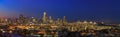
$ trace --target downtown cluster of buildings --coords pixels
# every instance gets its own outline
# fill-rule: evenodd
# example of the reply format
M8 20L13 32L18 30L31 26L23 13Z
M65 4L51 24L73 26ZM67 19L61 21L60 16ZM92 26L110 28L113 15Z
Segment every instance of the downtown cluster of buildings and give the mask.
M0 18L0 33L6 36L8 36L8 34L4 34L6 33L10 33L9 34L10 37L12 33L13 34L18 34L22 36L40 36L38 37L43 36L45 37L48 36L54 37L52 36L57 37L62 36L66 36L66 34L70 34L70 32L75 32L76 33L76 32L82 35L83 36L87 36L89 33L94 35L95 33L97 37L101 32L96 32L99 31L101 31L106 29L107 31L108 29L107 33L108 31L111 35L113 30L113 32L116 31L117 32L120 28L120 25L107 25L102 22L98 23L100 22L95 22L91 21L87 22L89 21L79 21L79 20L75 22L71 22L67 21L66 16L65 15L62 19L58 18L56 20L54 19L50 16L48 17L46 13L47 12L44 12L42 18L41 19L37 19L33 17L26 17L22 15L19 16L19 18ZM103 34L104 32L105 31L102 32ZM77 35L78 35L78 34L74 34ZM118 30L116 30L117 28ZM1 37L3 37L2 35Z
M62 19L58 18L59 19L55 20L50 16L48 18L46 12L44 12L42 18L41 19L37 19L33 17L28 18L23 16L24 15L20 15L19 18L10 19L2 18L0 20L0 24L3 25L9 25L10 30L11 29L14 29L16 27L24 29L37 29L38 30L42 29L45 30L43 29L55 30L59 30L66 29L72 31L78 31L90 29L98 30L105 29L113 29L111 28L115 29L114 28L113 26L107 26L102 24L104 23L100 23L89 21L91 22L83 21L84 22L79 21L73 22L69 22L66 20L66 16L65 15Z

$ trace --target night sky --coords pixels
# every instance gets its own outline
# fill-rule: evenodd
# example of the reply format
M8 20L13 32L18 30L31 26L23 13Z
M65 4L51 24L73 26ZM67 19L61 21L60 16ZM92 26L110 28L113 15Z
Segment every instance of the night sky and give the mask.
M94 21L103 21L107 23L120 23L120 1L114 0L0 0L0 16L3 17L13 16L14 17L19 16L19 14L22 14L26 16L30 16L37 17L37 18L42 17L43 12L46 11L48 16L52 16L54 18L59 18L57 17L63 18L61 17L66 16L68 20L74 20L72 21L77 20L81 20L81 21L85 20Z

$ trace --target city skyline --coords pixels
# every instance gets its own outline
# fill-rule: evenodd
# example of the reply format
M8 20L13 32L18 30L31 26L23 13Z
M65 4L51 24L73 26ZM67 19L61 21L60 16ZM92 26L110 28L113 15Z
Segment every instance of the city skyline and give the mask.
M117 23L107 23L103 21L99 21L87 20L79 20L81 19L73 20L69 20L65 17L67 16L62 16L61 18L59 17L55 18L51 16L48 16L46 12L45 10L41 16L43 17L38 17L38 18L31 16L25 16L22 14L20 14L20 15L16 17L12 16L0 17L0 19L2 19L6 20L4 19L8 20L13 19L13 20L17 19L21 19L22 18L27 20L32 18L36 20L36 21L39 20L43 21L44 22L56 21L60 20L58 21L62 20L60 21L73 22L77 22L90 23L100 23L110 25L117 25ZM118 22L118 24L119 24L119 23Z
M68 22L74 22L78 21L85 22L83 21L92 22L90 21L95 22L103 22L107 24L120 24L119 22L112 22L112 20L109 20L105 21L107 20L102 21L104 20L99 20L100 18L96 18L95 20L88 19L83 18L82 20L79 16L78 18L74 19L76 18L66 18ZM8 16L10 15L4 16L0 16L0 18L9 18L14 19L15 18L19 18L20 15L25 16L23 17L28 18L33 17L37 19L42 19L44 12L46 12L45 10L39 17L33 16L28 16L24 14L20 14L13 16ZM55 17L57 16L52 16L46 13L47 18L48 17L52 17L54 21L55 20L59 18L61 19L65 16L59 16ZM92 18L94 19L94 17ZM98 20L97 20L97 19L98 19Z
M54 18L60 18L58 17L63 18L61 17L66 16L68 20L82 20L97 21L102 21L110 23L120 23L120 19L119 15L120 17L119 13L120 7L119 2L111 0L107 1L108 0L104 1L106 0L93 1L85 0L84 1L80 0L73 0L75 1L71 0L67 1L69 0L52 0L54 1L46 0L13 0L15 1L11 0L13 1L9 0L0 0L0 15L3 16L3 15L6 16L16 16L16 17L20 15L18 14L22 14L26 16L41 17L42 13L45 11L46 11L48 16L52 16Z
M0 37L120 37L120 2L119 2L120 0L0 0Z

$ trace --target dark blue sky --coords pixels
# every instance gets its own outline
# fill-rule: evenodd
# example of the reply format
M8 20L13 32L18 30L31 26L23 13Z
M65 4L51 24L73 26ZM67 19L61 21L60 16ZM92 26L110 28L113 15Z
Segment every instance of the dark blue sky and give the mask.
M114 0L0 0L0 15L3 16L18 16L20 14L24 14L22 15L28 16L41 17L44 11L46 11L48 16L53 16L55 18L59 17L62 18L62 16L67 16L67 19L72 20L87 20L98 21L102 21L110 23L112 22L116 23L120 23L120 1Z

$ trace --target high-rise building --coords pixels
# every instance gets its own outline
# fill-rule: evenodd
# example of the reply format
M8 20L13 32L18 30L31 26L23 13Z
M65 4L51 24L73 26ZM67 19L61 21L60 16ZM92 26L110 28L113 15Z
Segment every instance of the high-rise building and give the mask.
M57 18L57 19L56 23L59 24L60 24L60 18Z
M36 22L36 19L34 17L30 17L32 18L32 22Z
M45 11L42 18L43 23L46 23L47 22L47 18L46 13Z
M66 16L64 16L63 19L63 24L67 24Z
M53 20L51 16L49 16L49 23L53 23Z
M19 17L19 22L20 24L24 24L26 20L26 18L21 14Z
M19 15L19 19L22 20L24 19L24 17L21 13L21 15Z

